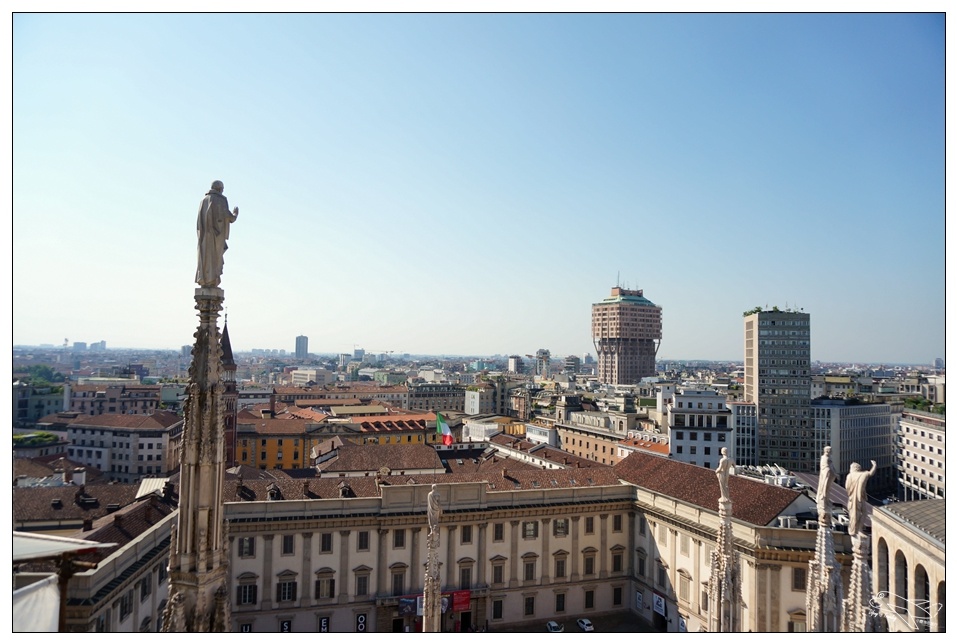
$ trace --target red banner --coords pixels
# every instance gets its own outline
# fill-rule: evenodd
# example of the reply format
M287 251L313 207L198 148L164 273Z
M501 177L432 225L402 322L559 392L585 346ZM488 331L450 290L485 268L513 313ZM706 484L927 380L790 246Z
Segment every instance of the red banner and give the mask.
M470 590L460 590L452 593L452 608L453 612L464 612L470 609L471 594Z

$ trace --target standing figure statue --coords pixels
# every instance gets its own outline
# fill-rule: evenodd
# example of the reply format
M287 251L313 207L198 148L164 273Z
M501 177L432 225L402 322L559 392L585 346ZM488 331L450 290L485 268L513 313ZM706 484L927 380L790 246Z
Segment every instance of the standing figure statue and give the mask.
M442 512L440 505L439 495L437 491L437 485L433 484L430 492L428 495L428 508L427 515L430 531L438 530L439 520L441 516Z
M820 467L818 481L817 498L816 496L819 523L823 526L831 526L831 509L829 497L831 488L836 476L830 456L831 450L831 446L826 446L820 460Z
M727 455L727 447L721 447L721 458L717 467L716 472L720 489L720 499L730 499L729 488L729 481L730 471L734 464L732 460Z
M239 210L237 206L230 214L227 198L223 195L224 184L216 179L200 205L197 223L198 245L198 259L196 281L201 287L218 287L223 270L224 254L227 247L226 241L229 235L230 224L237 220Z
M848 534L857 535L862 529L862 519L866 494L866 481L877 471L876 462L872 460L870 470L864 472L859 464L855 462L850 465L850 472L846 475L845 486L848 497L848 508L849 521Z

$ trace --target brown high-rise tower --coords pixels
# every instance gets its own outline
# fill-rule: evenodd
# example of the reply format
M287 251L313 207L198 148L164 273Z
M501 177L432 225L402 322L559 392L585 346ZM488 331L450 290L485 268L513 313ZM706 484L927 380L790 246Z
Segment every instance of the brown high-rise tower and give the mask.
M598 358L598 377L600 382L606 384L636 384L643 378L656 375L655 358L660 344L662 327L661 318L661 308L644 297L642 290L628 290L617 286L611 289L611 296L592 306L592 335Z

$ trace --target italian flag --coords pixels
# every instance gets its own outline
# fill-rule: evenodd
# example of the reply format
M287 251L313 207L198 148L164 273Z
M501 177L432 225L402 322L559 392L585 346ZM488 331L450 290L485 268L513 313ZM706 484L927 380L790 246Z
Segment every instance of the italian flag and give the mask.
M453 438L449 426L441 414L437 412L436 429L437 434L441 437L443 444L447 446L452 444Z

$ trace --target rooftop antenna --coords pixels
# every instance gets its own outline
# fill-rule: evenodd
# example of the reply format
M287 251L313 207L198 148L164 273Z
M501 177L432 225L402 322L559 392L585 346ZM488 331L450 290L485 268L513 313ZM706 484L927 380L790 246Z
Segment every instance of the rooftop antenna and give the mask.
M616 286L619 287L620 287L620 269L616 275Z

